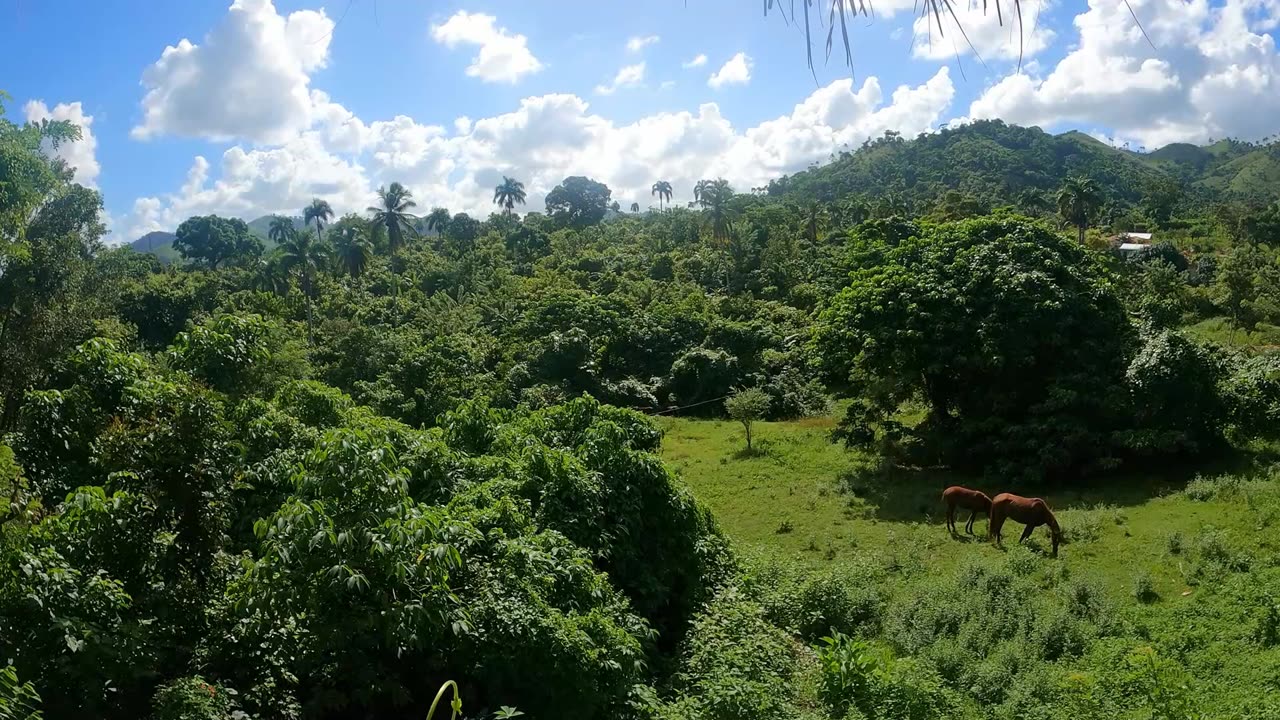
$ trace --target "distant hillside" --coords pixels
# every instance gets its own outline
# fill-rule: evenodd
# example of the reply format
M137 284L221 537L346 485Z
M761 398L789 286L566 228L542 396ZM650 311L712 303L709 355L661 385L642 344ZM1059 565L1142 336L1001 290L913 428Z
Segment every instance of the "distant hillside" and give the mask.
M274 219L275 215L264 215L247 223L250 231L263 240L265 247L269 250L275 247L275 243L271 241L268 234L271 221ZM302 216L290 217L295 230L301 230L305 228Z
M172 245L175 236L172 232L162 231L154 231L146 234L129 244L130 248L137 252L153 254L163 262L168 263L178 260L178 256Z
M1280 195L1280 142L1263 147L1226 139L1205 147L1177 143L1147 154L1114 147L1078 131L1052 135L1037 128L1008 125L1000 121L982 121L909 139L890 133L826 164L769 183L770 195L799 195L827 201L852 193L874 198L892 194L911 209L922 210L948 190L959 190L995 204L1011 203L1026 190L1056 191L1067 176L1082 174L1094 178L1113 202L1136 203L1151 180L1173 177L1181 180L1195 199L1213 202L1226 199L1271 200Z

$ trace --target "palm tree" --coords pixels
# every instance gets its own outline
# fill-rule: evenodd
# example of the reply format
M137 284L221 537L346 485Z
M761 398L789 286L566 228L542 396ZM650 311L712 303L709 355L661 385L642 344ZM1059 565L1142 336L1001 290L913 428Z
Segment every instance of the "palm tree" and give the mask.
M1091 219L1096 216L1103 204L1102 190L1093 179L1079 176L1068 177L1056 196L1058 212L1065 222L1076 227L1078 231L1078 240L1082 245L1085 240L1085 235Z
M806 236L811 243L816 243L819 232L819 228L825 218L825 207L819 202L814 200L809 202L802 208L802 212L805 222L805 228Z
M272 217L269 225L268 234L269 239L278 246L284 243L295 230L292 219L276 215Z
M509 215L513 210L515 204L525 204L526 195L523 183L503 175L503 182L495 188L493 202L503 208L505 213Z
M316 197L303 211L304 225L308 225L314 220L316 225L317 239L322 240L322 234L323 225L335 215L329 203Z
M654 183L651 189L651 195L658 195L660 202L660 210L662 210L664 198L668 203L672 196L672 185L667 181L661 180Z
M729 204L735 193L727 181L723 177L707 183L702 189L698 202L708 213L711 220L713 235L716 239L723 240L729 237L729 229L730 212Z
M254 288L265 292L269 292L278 295L285 295L289 288L287 271L282 267L280 253L276 252L268 256L259 257L254 263L253 268L254 273L252 283Z
M1051 204L1046 192L1038 188L1031 187L1024 190L1018 194L1017 204L1019 209L1025 213L1032 214L1037 214L1051 209Z
M309 340L313 338L313 324L312 301L314 278L317 271L326 264L329 249L321 242L312 238L309 233L294 232L280 247L279 262L284 271L293 271L297 273L303 292L307 319Z
M631 212L636 213L640 212L640 206L638 202L633 202L630 207Z
M368 235L359 228L351 225L341 229L336 238L334 250L339 267L353 278L358 278L367 268L373 257L373 247Z
M711 185L711 181L703 179L705 180L700 180L695 184L694 191L694 202L699 204L707 188Z
M412 194L400 182L394 182L388 187L380 187L378 191L380 207L369 207L368 211L374 213L372 222L386 227L388 235L388 244L392 253L398 252L404 241L405 233L414 234L411 215L405 211L417 205L412 201Z
M447 209L437 207L432 210L425 220L425 229L430 232L431 231L441 234L445 231L451 219L451 214Z

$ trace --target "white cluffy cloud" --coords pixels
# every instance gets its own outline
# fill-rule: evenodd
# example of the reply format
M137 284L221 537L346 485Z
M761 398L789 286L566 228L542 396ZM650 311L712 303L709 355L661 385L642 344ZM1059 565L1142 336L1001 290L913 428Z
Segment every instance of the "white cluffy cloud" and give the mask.
M634 36L629 39L626 45L628 51L634 53L639 52L646 46L658 43L660 41L660 37L656 35L651 35L647 36Z
M739 52L731 58L716 72L709 77L707 85L715 90L727 85L744 85L748 83L751 77L750 73L753 66L753 60L743 52Z
M637 86L643 81L646 67L645 62L635 64L622 67L608 85L597 85L595 89L596 94L608 95L613 93L620 88Z
M1280 3L1275 0L1226 0L1224 4L1212 5L1206 0L1129 0L1156 49L1147 42L1123 0L1090 0L1089 9L1073 19L1079 36L1071 51L1045 74L1010 74L984 92L971 106L968 114L975 118L999 117L1011 123L1053 126L1069 123L1108 129L1110 136L1154 148L1172 142L1204 142L1211 138L1232 137L1256 140L1276 131L1275 117L1280 113L1280 55L1270 32L1280 21Z
M698 54L693 58L681 64L684 69L691 69L701 67L707 63L708 59L705 54Z
M506 28L498 27L495 16L459 11L442 24L431 26L431 36L450 49L462 44L476 45L479 49L466 71L467 75L479 78L485 82L504 82L513 84L525 76L542 70L544 66L529 50L526 36L519 34L512 34Z
M80 128L81 138L73 142L60 144L56 149L49 145L44 148L46 153L64 160L68 167L74 168L74 182L95 189L97 177L100 173L100 166L96 158L97 141L92 131L93 116L84 114L81 102L61 103L50 109L41 100L31 100L24 105L24 113L28 122L39 122L43 120L68 121Z
M741 192L763 184L893 128L909 135L934 127L952 101L954 90L946 67L922 85L900 87L887 96L874 77L855 87L848 77L818 89L789 113L752 127L736 129L715 103L703 103L694 111L660 112L621 125L591 111L587 101L570 93L527 97L511 112L484 118L460 118L447 126L422 124L406 116L366 123L318 91L313 93L315 124L292 140L273 148L230 148L216 164L197 157L183 186L169 195L137 199L131 214L119 223L119 239L130 240L151 229L172 229L190 215L213 213L251 218L270 213L295 213L315 196L327 199L339 213L364 210L377 186L399 180L411 189L420 209L441 206L482 217L492 210L492 189L505 174L525 182L531 210L539 208L546 194L567 175L587 175L608 184L618 202L648 204L649 188L656 176L672 181L679 199L690 199L693 184L702 177L725 177Z
M241 139L263 143L280 143L310 125L309 73L325 65L334 24L322 11L301 10L285 17L278 14L270 0L235 0L224 19L198 45L184 38L175 46L166 47L158 61L144 71L141 84L148 90L142 102L143 122L131 130L134 138L145 139L164 134L222 140Z

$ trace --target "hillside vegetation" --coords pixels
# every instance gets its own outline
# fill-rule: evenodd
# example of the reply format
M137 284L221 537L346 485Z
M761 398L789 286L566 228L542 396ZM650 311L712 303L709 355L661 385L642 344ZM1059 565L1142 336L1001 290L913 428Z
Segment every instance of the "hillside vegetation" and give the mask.
M1051 197L1069 176L1088 175L1101 186L1117 215L1125 206L1139 205L1152 186L1172 182L1195 203L1205 205L1230 201L1273 202L1280 194L1280 140L1264 146L1225 140L1203 147L1179 143L1148 152L1111 146L1076 130L1053 136L1037 128L1008 125L998 120L976 122L908 139L891 132L856 149L843 151L829 163L769 183L768 194L832 201L853 194L874 197L879 202L897 203L903 211L924 214L949 191L959 191L988 206L1013 205L1025 211L1042 210L1051 205Z
M655 720L941 720L945 718L1276 718L1280 583L1273 529L1280 514L1280 359L1272 341L1280 321L1280 205L1240 201L1207 205L1180 183L1138 181L1168 172L1089 140L984 124L907 143L890 137L831 165L746 195L719 177L698 182L696 208L668 208L674 188L655 178L659 211L626 211L596 179L568 176L531 212L520 180L504 176L487 219L418 205L409 187L385 185L368 213L340 215L323 197L257 225L216 215L188 217L172 234L173 262L102 242L101 199L44 150L79 133L70 123L14 124L0 117L0 719L182 720L424 718L442 683L456 681L465 717ZM949 538L938 518L940 490L952 482L1043 497L1059 512L1053 543L1042 528L1023 547L1011 519L1000 551L977 539ZM1124 256L1106 238L1143 224L1165 240ZM998 136L1011 167L1043 170L998 180L981 134ZM884 174L882 187L863 186L863 166ZM973 169L945 161L952 141Z

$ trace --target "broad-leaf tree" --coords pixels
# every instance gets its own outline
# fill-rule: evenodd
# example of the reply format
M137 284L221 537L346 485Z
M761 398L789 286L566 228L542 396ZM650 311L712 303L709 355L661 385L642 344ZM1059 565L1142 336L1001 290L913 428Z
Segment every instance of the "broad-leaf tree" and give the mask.
M264 249L260 239L251 232L245 222L237 218L223 218L216 215L190 217L178 227L173 244L174 249L185 259L202 264L209 269L215 269L226 263L237 263L260 256Z
M105 231L100 221L101 196L95 191L71 184L71 170L43 150L79 138L79 129L69 123L48 121L15 125L2 118L4 107L0 102L0 434L6 430L25 391L40 382L69 349L85 338L99 312L85 286L94 280L91 260Z
M546 198L547 214L562 226L581 228L597 223L603 219L611 201L611 190L604 184L582 176L573 176L566 178L549 193Z
M399 182L394 182L378 189L379 206L367 208L373 214L371 222L386 228L389 248L393 254L403 247L406 235L414 235L413 216L407 211L416 206L412 199L412 193Z
M991 468L1033 477L1042 472L1066 472L1106 460L1112 451L1112 433L1123 424L1123 380L1134 338L1126 312L1111 288L1107 275L1085 249L1028 220L984 219L954 223L896 238L893 246L869 232L850 239L853 246L878 246L854 271L851 284L839 293L820 317L813 345L831 385L855 398L842 425L843 437L852 444L868 444L882 437L926 453L930 461ZM924 421L911 426L900 423L898 412L916 398L925 405Z

